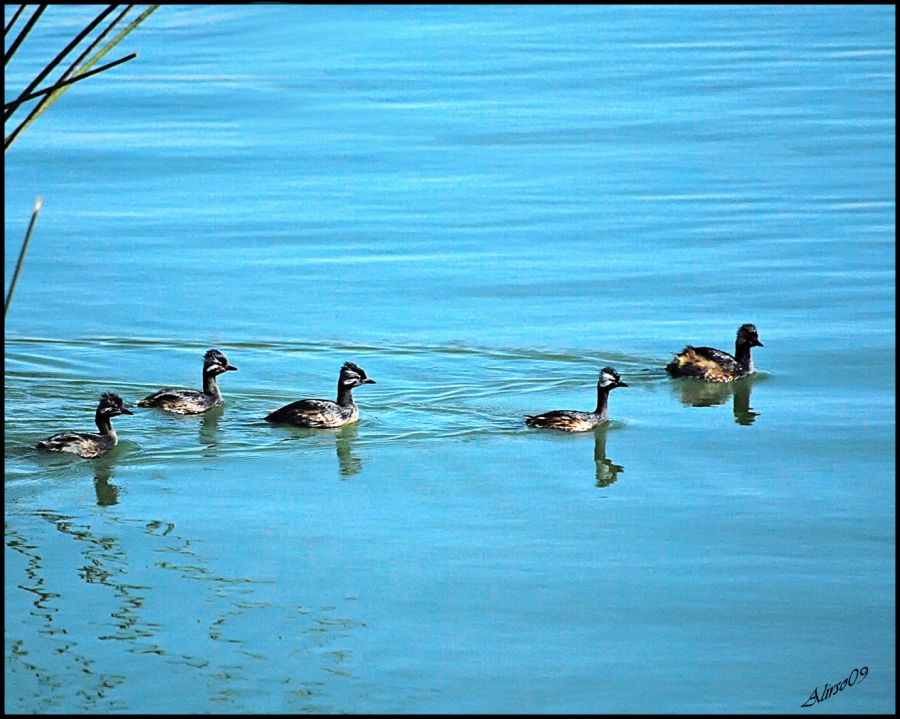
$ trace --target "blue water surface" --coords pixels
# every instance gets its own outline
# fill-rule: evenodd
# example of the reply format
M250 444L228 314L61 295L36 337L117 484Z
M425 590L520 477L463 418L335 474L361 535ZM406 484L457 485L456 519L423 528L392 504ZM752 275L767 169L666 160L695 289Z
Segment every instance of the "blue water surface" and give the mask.
M36 197L44 202L5 323L5 708L6 712L295 713L895 712L895 11L893 6L161 6L106 58L140 57L74 86L17 139L5 155L5 281L9 284ZM202 416L180 417L145 408L115 420L120 445L99 461L37 452L36 440L65 429L90 430L99 393L113 389L131 403L163 386L199 387L203 353L215 346L240 370L219 380L227 404ZM355 391L362 419L339 430L300 430L262 422L268 411L301 397L331 397L344 361L357 362L378 383ZM687 343L732 351L736 329L755 322L765 346L754 351L757 375L729 386L670 379L662 368ZM5 71L7 103L98 9L51 5ZM614 390L607 427L574 435L528 429L522 416L557 408L592 409L598 371L613 365L630 387ZM868 675L810 707L801 706L863 667Z

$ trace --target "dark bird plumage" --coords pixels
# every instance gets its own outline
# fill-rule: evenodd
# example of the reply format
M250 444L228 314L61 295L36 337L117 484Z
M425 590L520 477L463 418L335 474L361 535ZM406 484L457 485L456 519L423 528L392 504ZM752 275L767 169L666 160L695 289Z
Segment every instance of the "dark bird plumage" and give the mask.
M118 439L117 435L111 424L112 417L124 414L130 415L134 414L125 405L121 397L113 392L106 392L101 395L95 416L95 422L99 430L99 434L80 432L64 432L58 433L37 442L36 448L47 451L72 453L85 458L95 458L103 455L116 446Z
M196 414L204 412L223 403L222 395L217 383L217 376L228 371L237 371L238 368L229 364L226 356L217 349L210 349L204 354L203 377L203 391L185 389L167 388L159 390L137 402L138 407L156 407L179 414Z
M364 370L352 362L346 362L341 368L338 383L337 402L321 399L302 399L275 410L264 418L269 422L291 424L296 426L326 428L337 427L357 421L359 417L359 411L351 393L354 388L366 384L375 384L375 381L368 378Z
M687 346L667 365L666 371L674 377L693 377L709 382L730 382L754 373L755 369L751 354L752 347L764 345L759 340L757 329L753 324L743 324L737 332L734 356L716 348Z
M617 387L627 387L628 385L621 381L619 373L613 367L606 367L600 373L597 388L597 406L594 412L587 412L572 410L555 410L538 415L525 417L526 424L531 427L555 429L568 432L588 431L608 420L608 397L611 390Z

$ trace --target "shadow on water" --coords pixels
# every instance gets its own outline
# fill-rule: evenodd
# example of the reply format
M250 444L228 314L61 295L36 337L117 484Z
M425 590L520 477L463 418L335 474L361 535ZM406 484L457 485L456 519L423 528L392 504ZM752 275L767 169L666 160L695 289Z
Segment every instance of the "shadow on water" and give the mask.
M750 407L750 398L755 377L751 376L730 383L712 383L690 378L677 379L673 381L674 390L680 397L682 403L694 407L708 407L725 404L729 398L733 396L733 411L736 423L746 426L752 425L759 414Z
M606 446L608 429L607 425L594 429L594 451L595 473L596 486L602 488L608 486L616 481L619 473L624 471L624 467L615 463L606 456Z

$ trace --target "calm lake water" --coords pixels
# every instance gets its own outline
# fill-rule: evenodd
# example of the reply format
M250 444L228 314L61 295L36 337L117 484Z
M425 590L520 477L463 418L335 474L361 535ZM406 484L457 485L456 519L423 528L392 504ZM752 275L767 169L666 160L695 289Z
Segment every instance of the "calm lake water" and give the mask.
M141 57L73 88L20 137L5 157L5 278L8 285L36 196L45 200L5 326L5 708L7 712L850 712L895 711L895 11L893 7L163 6L106 59L137 51ZM101 461L37 453L35 441L64 429L91 430L98 395L112 389L132 403L161 386L199 387L203 352L220 348L240 370L220 379L227 405L203 417L180 417L145 408L115 421L120 445ZM757 377L725 387L670 380L662 368L687 342L731 350L743 322L755 322L765 346L755 351ZM268 411L301 397L333 397L339 367L349 359L378 382L356 390L362 420L341 430L300 430L261 422ZM52 5L7 74L7 99L97 10ZM599 368L610 365L631 385L612 394L607 428L577 435L526 429L521 416L557 408L592 409ZM869 675L812 708L800 706L864 666Z

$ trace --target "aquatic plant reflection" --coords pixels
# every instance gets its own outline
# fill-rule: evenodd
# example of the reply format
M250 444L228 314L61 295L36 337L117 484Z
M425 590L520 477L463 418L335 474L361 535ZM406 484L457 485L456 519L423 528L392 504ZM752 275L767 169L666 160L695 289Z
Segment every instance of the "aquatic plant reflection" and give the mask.
M296 592L275 590L269 575L256 576L252 562L243 562L236 573L229 558L218 563L197 550L203 543L179 533L173 520L123 517L120 513L93 510L75 515L51 509L29 510L26 523L16 527L23 515L15 515L5 528L7 551L16 554L16 566L6 577L16 589L6 597L16 603L6 617L25 618L8 638L6 677L16 688L7 698L7 710L13 713L131 713L141 710L144 694L135 688L143 679L130 669L130 656L151 656L197 688L196 693L178 699L186 708L205 711L224 708L230 713L246 713L254 707L257 664L245 663L250 656L272 667L274 687L284 689L279 703L292 712L347 713L340 699L354 680L355 660L346 647L349 636L365 628L355 596L349 595L311 603L305 588ZM68 602L81 583L91 586L90 604ZM109 480L111 466L96 467L100 483ZM163 607L176 596L180 611L168 615ZM271 687L256 691L270 700Z

